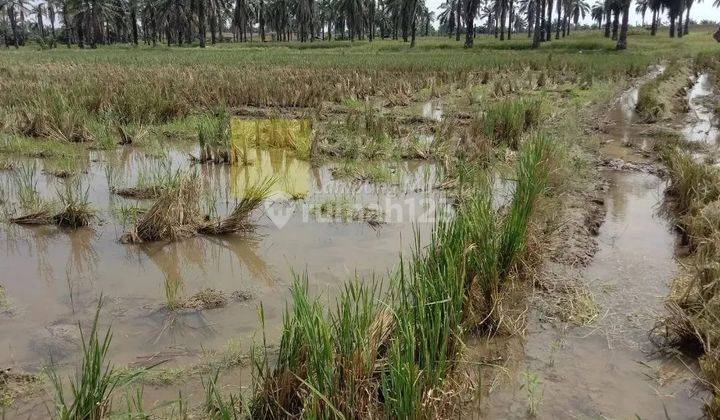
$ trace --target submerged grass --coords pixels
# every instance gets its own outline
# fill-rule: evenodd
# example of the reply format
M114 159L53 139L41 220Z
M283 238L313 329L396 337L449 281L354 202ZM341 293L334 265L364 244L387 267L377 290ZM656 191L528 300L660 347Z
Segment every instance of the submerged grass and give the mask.
M167 165L163 163L140 172L135 186L131 187L117 187L113 185L115 181L111 179L107 182L111 183L110 191L122 197L140 199L151 199L160 197L164 191L174 188L177 186L182 174L180 170L173 170Z
M348 196L341 195L323 201L312 206L309 212L317 217L325 217L346 222L351 220L356 221L362 221L366 222L372 226L378 226L384 222L384 214L376 208L354 204Z
M61 187L57 188L58 202L51 202L43 199L37 189L36 166L32 164L23 166L18 170L15 180L15 186L18 204L21 214L12 216L8 220L13 223L25 225L36 225L53 224L63 227L75 228L88 226L95 218L95 213L88 200L88 188L83 191L79 181L70 179L64 180Z
M53 216L53 222L58 226L75 228L88 226L95 218L95 211L91 206L88 199L89 187L83 192L79 182L68 181L64 183L64 188L57 190L59 199L60 211Z
M363 182L383 183L391 180L393 173L388 162L367 162L355 160L345 160L339 165L332 168L331 172L333 176L338 179L346 179Z

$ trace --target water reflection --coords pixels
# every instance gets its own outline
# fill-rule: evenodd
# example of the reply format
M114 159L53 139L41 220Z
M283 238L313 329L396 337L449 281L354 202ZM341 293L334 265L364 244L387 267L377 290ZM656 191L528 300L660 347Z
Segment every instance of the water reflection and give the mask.
M262 150L248 147L248 152L252 159L252 164L245 166L234 165L230 169L230 175L232 180L231 189L233 196L242 197L243 193L248 186L254 185L268 178L275 178L270 194L287 194L293 196L305 196L309 194L311 182L311 171L309 162L298 159L288 151L280 149Z
M687 96L688 104L690 109L683 132L685 136L689 141L700 142L710 145L717 145L720 134L720 130L713 106L714 95L713 82L709 74L703 73L698 78L696 82L690 90Z

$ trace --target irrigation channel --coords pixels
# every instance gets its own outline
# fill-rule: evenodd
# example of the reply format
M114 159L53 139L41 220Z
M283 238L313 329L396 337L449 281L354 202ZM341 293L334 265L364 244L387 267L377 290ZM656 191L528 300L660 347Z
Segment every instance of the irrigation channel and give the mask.
M572 292L572 299L560 300L558 305L573 306L560 309L573 312L571 321L561 320L546 308L533 310L528 321L524 363L507 371L507 377L498 381L497 389L491 392L482 414L489 418L525 418L531 405L540 418L701 418L704 399L711 395L699 385L696 362L684 358L660 356L651 337L652 330L665 315L664 302L671 280L678 274L682 257L678 237L660 210L666 185L664 180L653 174L640 170L631 171L604 169L600 172L607 185L601 205L605 212L605 219L597 234L597 250L591 262L582 268L552 263L548 273L563 279L575 278L582 289ZM639 85L663 73L659 67L622 96L610 113L612 122L603 154L610 159L636 159L642 163L642 152L651 146L642 134L647 127L636 126L634 112ZM714 145L717 138L717 124L706 105L711 94L708 76L703 74L696 79L687 96L690 111L683 123L683 133L687 141L699 141ZM546 302L534 306L541 308Z

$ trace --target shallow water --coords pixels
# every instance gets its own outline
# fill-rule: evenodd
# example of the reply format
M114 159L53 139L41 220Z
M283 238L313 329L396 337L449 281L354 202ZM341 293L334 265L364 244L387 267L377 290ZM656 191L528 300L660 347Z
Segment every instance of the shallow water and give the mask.
M640 131L633 125L637 120L636 106L638 102L639 90L642 85L654 79L663 74L665 70L665 66L653 66L645 76L639 79L627 90L621 95L609 113L609 117L613 124L608 128L615 139L620 140L620 145L626 145L640 141L644 142L638 145L644 151L648 146L644 139L640 140L638 135Z
M653 357L654 348L647 334L664 313L663 300L667 294L669 283L679 270L674 255L676 239L667 222L656 214L665 185L654 175L607 172L611 187L606 197L607 219L598 232L599 249L590 265L580 272L580 281L589 288L600 308L598 321L588 326L573 328L556 328L538 312L532 315L527 336L525 366L512 374L512 385L505 385L490 395L487 418L526 418L528 402L525 373L537 374L540 382L538 394L542 396L538 418L665 418L665 409L670 418L700 418L703 393L694 394L696 382L688 366L678 360L664 360Z
M686 139L690 141L704 143L710 146L717 146L720 135L720 122L715 114L714 106L715 95L712 77L706 73L700 74L692 87L688 92L687 99L689 107L689 111L685 120L683 132Z
M203 349L222 348L231 338L247 348L259 328L258 306L262 301L269 340L278 336L293 274L308 271L311 291L330 300L339 286L353 276L384 276L397 265L399 253L410 251L416 228L426 240L437 208L445 207L442 194L434 189L438 175L436 168L427 162L404 162L393 164L393 180L387 185L335 180L328 165L314 168L282 151L253 151L253 165L245 167L214 165L191 165L187 155L197 153L195 146L178 147L159 157L148 156L140 150L128 146L111 152L90 152L81 163L86 173L78 176L93 206L99 210L99 221L90 228L71 230L51 226L25 227L3 223L0 232L0 280L12 305L11 314L0 314L0 366L33 372L49 362L50 355L56 363L74 363L78 344L77 322L89 325L101 294L105 301L100 325L113 327L112 357L115 364L140 363L152 356L174 361L195 357ZM209 191L219 214L228 213L246 186L268 175L275 176L274 196L252 216L259 226L253 236L232 235L220 237L201 236L173 243L123 245L117 240L127 227L117 215L119 207L138 204L149 208L153 201L126 200L110 192L110 186L133 186L146 170L157 167L196 170ZM374 228L363 222L343 222L314 217L311 206L336 196L347 197L352 203L384 210L386 223ZM172 312L163 309L166 301L190 296L205 288L253 295L251 300L229 298L226 308ZM36 165L38 189L45 198L53 199L62 181L49 174L42 174L44 161L26 159L21 164ZM0 172L0 184L8 197L15 197L17 172ZM301 201L288 200L286 192L307 196Z
M428 101L428 102L423 103L421 113L424 118L435 121L441 121L443 117L444 113L443 106L440 101Z

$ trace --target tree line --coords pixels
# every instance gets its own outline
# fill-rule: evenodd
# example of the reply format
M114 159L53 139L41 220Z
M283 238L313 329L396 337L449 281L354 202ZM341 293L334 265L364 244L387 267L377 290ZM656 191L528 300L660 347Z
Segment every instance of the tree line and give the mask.
M94 48L99 44L127 43L155 45L164 41L168 45L205 45L228 41L252 41L254 36L263 41L301 41L341 39L371 41L377 37L404 40L414 47L417 36L436 34L431 22L438 19L439 32L460 41L464 32L464 47L472 48L476 33L492 33L501 40L511 39L514 33L526 33L534 48L545 42L567 36L587 15L604 31L604 36L616 40L618 49L626 49L629 14L632 0L605 0L590 6L586 0L447 0L441 5L438 15L428 9L424 0L48 0L42 1L20 0L0 0L0 33L6 46L22 46L30 39L36 39L40 44L51 48L61 44ZM663 14L669 19L669 36L680 37L688 33L691 8L695 0L635 0L635 9L644 19L649 14L651 35L655 35ZM715 0L714 5L720 7L720 0Z

